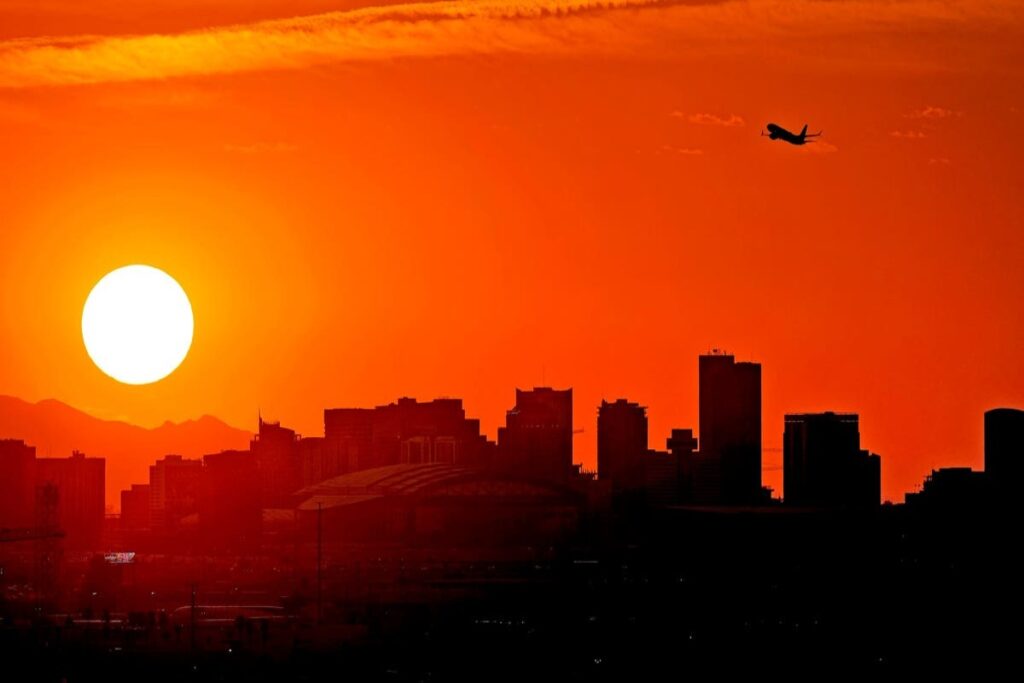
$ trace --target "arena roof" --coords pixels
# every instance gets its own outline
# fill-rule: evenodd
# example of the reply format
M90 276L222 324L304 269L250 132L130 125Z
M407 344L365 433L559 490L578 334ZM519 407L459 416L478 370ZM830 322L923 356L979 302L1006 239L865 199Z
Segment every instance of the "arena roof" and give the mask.
M436 495L493 496L541 499L567 497L572 495L555 485L506 479L483 471L445 464L398 464L353 472L330 479L302 489L296 495L299 510L316 510L319 504L325 509L362 503L382 497Z

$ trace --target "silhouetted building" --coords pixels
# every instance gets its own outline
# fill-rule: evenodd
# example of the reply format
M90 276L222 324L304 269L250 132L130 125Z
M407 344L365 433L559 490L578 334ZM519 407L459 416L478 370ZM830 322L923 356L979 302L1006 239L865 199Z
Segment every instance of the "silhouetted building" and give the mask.
M0 443L0 528L26 528L35 524L35 448L19 440L3 439Z
M294 430L283 427L277 422L264 421L260 416L257 436L250 442L250 450L254 457L259 474L261 489L261 504L265 507L276 507L282 504L285 499L301 487L301 466L298 447L299 437Z
M466 418L461 399L443 398L421 403L411 398L400 398L397 402L375 409L373 440L375 459L382 464L453 464L461 466L479 466L484 439L480 433L479 420Z
M678 470L677 502L691 503L696 501L695 489L696 483L699 479L697 471L701 465L700 456L697 450L698 442L694 436L692 429L673 429L670 436L666 441L666 446L674 459Z
M655 450L651 449L645 452L640 458L642 478L642 489L646 503L656 506L663 506L678 503L681 499L680 459L675 453Z
M149 484L132 484L130 489L121 491L121 503L120 524L122 532L129 535L150 530L152 526L151 515L150 488Z
M814 414L794 414L785 416L784 448L784 501L787 505L817 507L870 507L879 505L881 500L881 478L880 457L860 449L859 419L856 414L826 412Z
M324 410L325 443L335 454L341 471L326 475L324 479L348 472L375 466L373 450L373 431L375 410L368 408L337 408Z
M152 528L163 532L175 531L183 518L196 512L200 478L202 474L202 461L198 459L184 459L179 455L169 455L159 460L149 469L151 517Z
M925 480L921 491L906 494L905 501L909 509L918 510L929 513L975 515L986 508L989 488L985 473L976 471L966 467L934 469Z
M74 547L96 548L99 543L105 518L105 458L87 457L76 450L69 458L38 458L35 465L35 481L37 486L54 485L57 489L57 524L64 531L67 544Z
M248 451L231 450L213 454L205 455L198 501L199 523L204 540L217 546L244 547L258 543L261 529L260 481L253 454Z
M991 482L994 491L1003 497L1012 492L1018 496L1024 483L1024 410L1008 408L997 408L986 412L984 418L984 462L985 474Z
M516 407L506 412L506 425L498 430L498 456L501 470L520 477L564 483L570 479L573 470L572 389L563 390L542 387L531 390L516 389Z
M344 472L397 464L427 464L440 463L471 467L483 467L492 459L491 444L480 432L479 420L467 418L461 399L443 398L422 402L404 396L393 403L371 409L329 409L324 412L325 435L323 444L310 444L310 457L321 457L321 472L326 478Z
M622 398L612 402L602 401L598 411L597 431L597 449L598 475L600 479L608 481L614 494L641 488L645 481L644 460L648 446L648 424L646 408Z
M693 493L697 502L732 505L754 504L763 500L761 485L761 365L753 362L735 362L734 357L723 353L714 352L699 357L699 421L700 455L693 470Z
M302 437L298 443L298 455L300 466L300 478L301 486L305 487L326 479L331 478L355 469L349 466L336 444L328 441L322 437Z
M398 543L407 546L495 546L549 542L575 529L583 504L582 497L567 487L539 481L527 481L476 468L465 468L447 464L399 464L350 473L308 487L297 493L297 510L308 529L315 528L317 512L322 509L325 543Z

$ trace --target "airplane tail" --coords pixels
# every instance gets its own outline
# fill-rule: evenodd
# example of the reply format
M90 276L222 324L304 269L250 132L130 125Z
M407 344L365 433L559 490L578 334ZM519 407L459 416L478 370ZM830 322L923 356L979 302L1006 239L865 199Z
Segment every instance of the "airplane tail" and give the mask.
M801 137L806 137L808 126L809 125L805 124L802 129L800 133Z

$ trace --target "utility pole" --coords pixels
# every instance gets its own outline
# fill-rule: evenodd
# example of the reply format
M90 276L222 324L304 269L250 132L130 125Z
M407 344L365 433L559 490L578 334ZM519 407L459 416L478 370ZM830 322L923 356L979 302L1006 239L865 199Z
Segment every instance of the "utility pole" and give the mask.
M317 585L317 602L316 613L318 626L322 620L322 515L323 507L322 503L318 502L317 507L317 562L316 571L317 575L316 579Z

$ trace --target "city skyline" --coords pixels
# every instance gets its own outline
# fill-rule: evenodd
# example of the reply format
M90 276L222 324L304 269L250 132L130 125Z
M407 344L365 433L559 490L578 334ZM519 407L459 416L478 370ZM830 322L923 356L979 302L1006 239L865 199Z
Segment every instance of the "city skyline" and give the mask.
M549 467L543 463L559 458L555 451L545 450L553 447L566 449L566 460L557 467L568 473L571 469L601 478L602 444L608 453L604 478L614 471L621 480L631 480L634 487L645 478L638 459L648 453L657 453L657 443L667 443L670 451L674 439L684 433L694 436L694 458L707 457L723 450L717 442L724 439L743 444L745 426L739 428L735 426L750 418L744 416L744 400L735 394L738 379L731 379L731 368L749 368L755 371L756 382L754 386L757 425L761 423L759 409L761 403L760 364L747 361L734 363L734 356L718 349L713 349L699 357L700 367L712 370L699 386L698 395L703 391L707 394L706 409L701 418L706 424L705 431L716 434L713 444L704 443L701 449L700 433L692 428L701 421L695 420L689 428L684 429L684 425L673 426L664 440L658 435L650 435L648 424L648 407L632 401L627 397L618 397L610 401L603 399L599 405L597 419L593 421L599 446L591 458L575 456L574 437L586 431L585 427L577 425L572 407L572 387L563 392L549 387L535 387L530 390L516 389L517 404L525 397L534 396L546 400L546 396L556 397L560 392L570 396L565 408L559 408L561 419L567 419L562 428L565 432L556 439L563 446L546 446L535 440L510 449L507 444L512 440L502 436L507 429L511 415L519 420L517 406L506 412L506 426L498 429L494 440L481 431L479 418L468 418L462 398L444 396L422 400L414 397L399 397L391 402L373 407L322 408L323 426L317 434L302 434L290 428L281 420L266 420L259 412L257 430L251 435L250 450L259 468L266 471L270 481L278 487L280 496L296 489L296 484L289 481L280 464L272 467L262 464L260 453L261 437L282 443L303 444L307 450L320 448L318 442L339 438L350 439L365 431L367 443L360 458L358 446L352 454L334 456L336 461L345 463L339 471L354 471L399 461L412 462L428 462L434 459L432 442L413 446L420 455L411 458L407 445L402 447L401 454L396 453L377 463L365 459L369 446L369 420L379 410L401 410L403 406L428 407L436 417L454 409L460 416L455 419L464 421L479 446L473 446L473 451L486 446L488 455L472 455L473 462L496 464L498 468L535 467ZM759 455L759 467L766 495L770 489L773 500L785 500L785 486L772 486L773 482L783 485L789 461L786 454L794 442L789 435L791 427L809 419L815 420L812 424L835 422L837 427L852 418L854 443L852 449L856 453L860 437L858 414L844 411L823 410L816 413L807 412L784 415L782 435L783 447L750 448ZM918 493L930 475L941 469L972 468L964 463L954 463L941 467L933 467L912 487L901 492L899 498L886 497L879 492L874 496L879 502L902 503L907 494ZM1003 419L1008 434L1015 434L1013 420L1019 419L1021 411L1006 407L995 407L985 411L984 428L990 431L989 420ZM107 511L120 512L116 505L130 488L148 484L137 480L127 481L122 474L114 483L107 496ZM626 427L633 435L614 436L618 432L608 432L607 441L602 443L602 420L614 415L616 420L643 421L634 427ZM738 496L734 492L721 500L727 504L755 503L761 494L748 493ZM838 439L833 446L825 446L824 454L847 452L851 447L836 433ZM212 455L244 452L223 449L196 454L199 459ZM981 456L986 461L991 459L990 444L982 448ZM626 461L612 453L612 449L619 449L630 454ZM729 411L718 417L718 404L723 406ZM711 494L707 502L717 501L722 494ZM720 474L714 474L714 486L721 486L719 480ZM72 447L72 457L83 455L76 448ZM518 451L529 455L530 460L522 460L523 455L515 456ZM182 457L167 450L162 456ZM51 453L41 459L65 457ZM861 451L866 454L878 461L878 456L867 451ZM0 436L9 440L18 436L6 434ZM94 457L104 458L103 453L89 453ZM500 453L505 455L504 465L500 464ZM1003 449L1014 449L1016 445L1006 445ZM500 450L503 438L506 442L504 450ZM588 460L593 462L594 467L586 467ZM697 488L706 488L709 484L699 484ZM1012 451L1007 460L1013 462ZM36 444L26 443L34 450ZM270 430L264 435L264 425ZM461 427L450 433L458 433ZM527 462L538 463L531 466ZM444 448L457 448L453 445ZM851 475L839 475L843 478Z
M142 680L599 681L789 677L920 678L965 668L981 681L1017 667L1018 637L1004 625L1021 601L1020 500L1024 485L1024 172L1024 1L1007 0L0 0L0 659L0 671L45 682Z
M968 418L992 406L1024 404L1020 263L1024 261L1017 167L1024 152L1020 121L1022 9L1011 0L950 5L935 1L660 3L509 20L489 15L451 21L491 45L516 28L551 38L518 50L481 53L423 21L436 52L353 61L328 50L316 64L274 52L273 25L229 31L264 20L284 20L287 36L327 37L350 16L289 24L287 20L353 6L346 0L217 0L202 9L189 0L158 0L136 8L106 0L73 10L64 2L0 6L0 115L7 163L0 169L1 285L0 393L35 401L54 397L100 417L146 426L210 415L250 429L258 407L306 434L319 428L319 409L330 404L376 405L398 396L462 396L493 438L514 386L574 386L578 422L603 398L625 396L651 407L651 433L662 434L697 415L692 356L716 346L764 363L764 423L771 427L789 413L832 409L862 414L866 439L893 455L882 477L887 498L912 487L935 465L980 465L981 428ZM133 262L159 266L183 285L195 309L195 343L181 366L161 383L140 387L119 386L94 366L80 340L80 313L90 290L107 272ZM181 47L186 64L203 67L180 76L116 80L117 63L142 64L153 35ZM807 121L826 130L820 142L786 150L758 135L768 120L797 130ZM262 70L188 52L198 42L276 58ZM78 56L82 74L48 61L53 53ZM596 434L577 435L583 454L596 452ZM53 40L76 43L82 52L47 51ZM764 431L764 444L781 448L781 432Z

